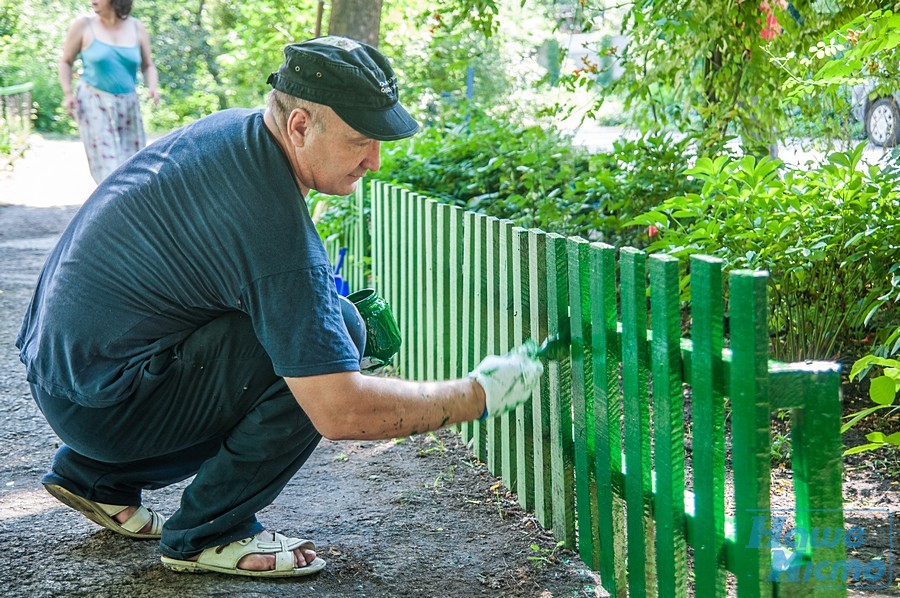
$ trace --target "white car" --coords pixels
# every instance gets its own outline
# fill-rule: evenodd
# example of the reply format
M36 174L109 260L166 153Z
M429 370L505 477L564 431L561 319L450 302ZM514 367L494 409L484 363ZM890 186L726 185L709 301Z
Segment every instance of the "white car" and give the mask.
M875 87L874 82L855 86L852 93L852 110L854 117L863 122L868 138L874 145L890 147L900 144L900 90L888 94L874 93Z

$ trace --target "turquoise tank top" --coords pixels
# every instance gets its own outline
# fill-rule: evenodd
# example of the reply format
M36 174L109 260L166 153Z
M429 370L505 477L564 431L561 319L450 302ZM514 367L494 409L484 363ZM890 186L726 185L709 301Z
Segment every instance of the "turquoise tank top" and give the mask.
M81 52L84 69L82 75L83 79L94 88L113 94L124 94L133 92L136 88L137 70L141 63L141 53L139 44L132 46L116 46L99 41L95 34L91 44Z

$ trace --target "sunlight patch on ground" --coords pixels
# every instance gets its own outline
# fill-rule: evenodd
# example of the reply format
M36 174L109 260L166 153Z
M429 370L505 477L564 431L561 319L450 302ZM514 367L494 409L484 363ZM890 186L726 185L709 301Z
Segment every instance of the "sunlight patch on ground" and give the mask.
M14 490L10 491L7 487L0 497L0 521L38 515L60 508L61 504L50 496L43 488L36 489Z
M16 161L11 172L0 172L0 205L8 204L42 208L49 207L79 205L83 203L97 186L91 176L83 146L79 140L57 140L47 139L39 135L32 135L29 141L30 147L23 157Z

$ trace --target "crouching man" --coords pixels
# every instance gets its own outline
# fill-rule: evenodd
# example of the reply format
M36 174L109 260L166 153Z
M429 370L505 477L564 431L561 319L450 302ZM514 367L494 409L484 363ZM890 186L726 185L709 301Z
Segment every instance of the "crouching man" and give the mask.
M379 170L380 143L412 136L419 127L399 102L396 77L386 59L374 49L348 38L326 37L286 47L284 64L268 78L272 88L266 110L230 109L199 120L156 141L123 164L97 188L71 222L45 264L17 340L34 399L63 443L42 483L52 495L104 527L133 538L159 539L163 563L174 571L211 571L248 576L293 576L313 574L325 567L312 542L267 531L255 515L272 502L307 460L320 439L383 439L404 436L507 411L528 398L543 369L527 350L489 357L466 378L440 382L414 382L365 376L358 371L362 349L349 336L328 259L303 201L310 189L333 195L349 195L366 172ZM142 504L142 489L158 489L192 476L177 511L167 520Z

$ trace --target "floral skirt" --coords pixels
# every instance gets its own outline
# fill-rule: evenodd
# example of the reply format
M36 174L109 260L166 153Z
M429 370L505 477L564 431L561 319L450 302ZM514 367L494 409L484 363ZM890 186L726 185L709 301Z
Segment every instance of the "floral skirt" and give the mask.
M80 136L84 145L92 176L98 184L122 163L146 145L146 138L140 111L139 99L136 92L125 94L112 94L96 89L80 79L76 89L77 109Z

